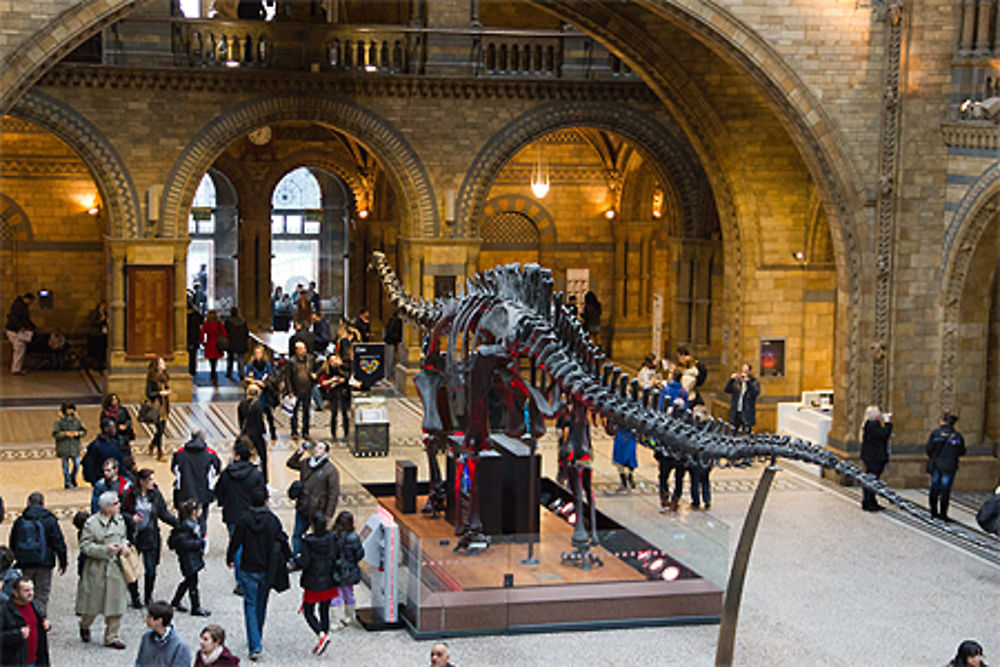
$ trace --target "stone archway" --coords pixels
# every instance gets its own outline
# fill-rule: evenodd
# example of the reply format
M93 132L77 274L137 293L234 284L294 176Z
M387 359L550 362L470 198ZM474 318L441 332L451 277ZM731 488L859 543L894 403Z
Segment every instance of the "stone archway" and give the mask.
M702 153L694 151L686 138L681 138L652 116L625 104L559 101L539 106L514 119L498 132L480 149L464 179L456 202L456 225L460 234L475 235L475 222L482 219L485 199L502 168L520 149L543 136L558 129L576 126L595 127L612 131L634 142L649 156L651 164L662 181L670 183L680 209L682 228L695 228L693 214L699 204L698 197L706 193L698 185L696 175L703 174L711 189L726 245L725 250L733 260L725 263L726 283L730 290L726 302L732 329L725 347L735 359L739 356L742 344L743 234L738 221L737 208L725 171L717 164L707 172L702 169ZM711 152L704 154L713 163Z
M22 96L9 112L11 116L32 122L52 133L77 152L90 170L100 192L107 214L109 235L113 238L136 238L142 235L140 205L131 176L113 145L90 121L66 105L37 91L30 91Z
M984 305L989 303L989 272L994 270L1000 260L1000 164L994 163L969 189L945 232L943 261L940 272L941 298L940 361L939 365L938 412L949 411L962 415L964 423L973 423L962 430L969 432L970 443L978 444L982 437L985 419L979 420L981 409L973 401L985 388L988 351L983 349L984 326L988 332L988 322L984 322Z
M120 19L134 8L137 0L84 0L76 3L62 2L68 7L43 24L40 30L17 45L15 49L5 56L0 67L0 114L5 113L47 71L98 31ZM47 7L33 7L33 14L44 14L52 10Z
M575 101L549 103L535 108L516 118L494 135L480 150L473 160L460 188L456 204L456 233L460 236L475 235L477 222L482 219L485 198L503 166L523 147L547 134L560 129L577 126L595 127L612 131L631 140L652 157L651 162L664 180L674 183L678 191L682 216L686 227L694 216L698 186L696 177L701 171L699 164L685 142L648 115L623 104Z
M435 200L426 169L406 140L394 127L371 111L352 103L326 96L270 96L244 102L223 112L199 132L187 145L167 178L161 202L162 224L159 234L169 238L177 235L183 213L189 205L201 176L230 144L260 126L287 121L311 121L331 126L352 136L367 146L382 164L403 200L406 217L403 227L409 235L433 236L438 233L440 222Z
M842 426L837 435L848 435L857 423L865 400L861 391L867 377L867 342L861 342L870 317L862 306L862 285L875 282L873 249L863 243L869 231L863 210L865 186L861 169L851 160L843 134L799 75L767 41L724 8L709 0L644 0L633 4L605 3L598 0L533 0L536 4L590 34L622 58L653 89L683 129L705 168L717 199L724 236L735 222L734 200L718 186L739 178L740 165L723 165L720 160L730 139L727 129L688 72L670 60L652 34L652 27L637 32L632 25L665 22L680 27L758 84L801 156L820 192L830 225L835 252L839 301L847 306L835 323L835 389L847 396L835 404L835 423ZM741 324L740 297L734 299L734 331L738 334ZM743 229L742 244L755 245L754 228ZM731 262L727 261L726 281L738 285L742 280L730 271ZM740 245L726 242L726 252L740 254ZM740 201L740 206L753 206L753 202Z

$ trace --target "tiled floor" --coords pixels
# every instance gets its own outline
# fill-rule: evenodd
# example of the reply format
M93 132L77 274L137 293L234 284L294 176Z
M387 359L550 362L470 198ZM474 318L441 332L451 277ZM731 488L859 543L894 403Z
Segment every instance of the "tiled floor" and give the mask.
M996 619L1000 613L1000 567L886 514L861 513L855 492L833 487L793 465L786 465L772 489L754 548L744 595L735 656L739 665L942 665L950 659L961 639L975 638L984 644L988 663L1000 652ZM714 471L712 511L699 513L683 507L677 516L657 513L656 466L649 452L641 452L637 491L619 494L607 437L596 441L595 479L601 509L663 547L697 553L698 568L714 579L724 577L760 469ZM713 665L718 626L711 625L449 639L456 665L662 664L667 665ZM0 492L8 504L8 517L0 527L0 537L5 543L11 520L31 490L42 489L50 506L65 518L89 501L89 490L62 491L58 462L47 439L55 409L0 409ZM409 404L391 403L392 449L388 458L356 459L339 443L332 454L343 475L341 506L353 510L361 521L373 510L372 500L361 490L361 482L392 480L395 458L408 458L419 465L421 479L426 479L426 463L419 445L419 419ZM143 625L141 612L128 612L123 631L129 649L122 654L78 642L72 610L76 576L70 573L54 581L51 643L55 664L131 665ZM431 642L414 640L405 632L368 633L351 628L338 634L323 660L336 664L380 665L426 664ZM295 665L316 659L309 653L312 637L299 613L300 590L293 584L293 590L272 597L262 664ZM210 620L226 627L235 654L247 659L240 600L231 594L232 582L223 562L224 533L216 507L210 517L211 548L202 596L214 613ZM228 421L234 421L234 402L180 405L171 445L195 423L209 422L216 431L209 442L229 459ZM292 510L283 492L293 477L282 463L293 443L284 437L274 444L271 468L276 510L290 531ZM180 576L172 554L165 551L156 592L168 597ZM181 636L193 645L204 621L181 614L176 623ZM542 442L544 475L555 476L554 442L549 435ZM166 467L141 454L138 464L155 468L162 488L172 479ZM64 518L63 527L75 555L75 533ZM969 510L960 508L955 517L971 523ZM919 489L906 493L919 503ZM147 441L140 435L137 450Z

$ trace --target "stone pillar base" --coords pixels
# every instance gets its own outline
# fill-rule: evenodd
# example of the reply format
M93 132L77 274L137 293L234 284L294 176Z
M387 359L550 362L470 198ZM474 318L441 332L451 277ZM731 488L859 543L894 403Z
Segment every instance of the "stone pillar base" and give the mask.
M123 354L112 354L110 369L107 378L107 392L118 393L123 403L141 403L145 395L148 360L126 360ZM176 353L168 363L168 371L170 375L171 403L191 402L193 394L193 380L187 372L187 351Z

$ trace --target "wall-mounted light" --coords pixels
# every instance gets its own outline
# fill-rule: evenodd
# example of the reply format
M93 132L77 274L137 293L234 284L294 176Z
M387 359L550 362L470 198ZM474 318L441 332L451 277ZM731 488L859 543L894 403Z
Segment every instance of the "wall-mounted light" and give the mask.
M87 210L88 215L95 217L100 213L100 204L96 204L92 206Z
M664 199L664 195L662 190L658 189L653 193L652 206L652 214L653 218L658 219L662 218L662 214Z
M240 67L240 62L235 60L227 60L225 64L227 68L236 68Z
M366 219L368 217L369 213L368 209L363 208L358 211L358 217L362 219Z
M614 208L609 208L604 213L605 217L609 220L613 220L616 216L616 212Z
M798 263L803 263L805 260L805 253L802 251L796 251L791 253L794 261Z

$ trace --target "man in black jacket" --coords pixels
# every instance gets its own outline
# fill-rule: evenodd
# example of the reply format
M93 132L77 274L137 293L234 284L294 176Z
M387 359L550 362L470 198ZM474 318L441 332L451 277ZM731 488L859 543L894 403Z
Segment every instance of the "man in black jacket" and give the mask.
M14 582L10 599L0 605L0 665L29 665L41 667L49 665L47 633L51 626L44 613L34 602L34 585L29 577L23 575Z
M214 491L217 500L222 509L222 519L227 528L231 541L238 523L250 510L252 493L256 489L265 487L266 481L260 470L250 462L251 455L250 444L246 436L240 436L234 447L235 460L223 470ZM234 572L237 585L233 593L242 594L239 586L241 553L239 549L234 556Z
M205 430L198 428L192 432L192 438L173 455L170 466L175 476L174 493L175 509L179 509L184 500L195 498L203 508L199 521L202 536L207 536L207 520L210 504L214 498L213 489L221 471L221 462L215 451L208 447L205 438Z
M88 445L81 464L83 477L86 482L96 485L102 479L104 462L111 457L119 463L119 469L123 469L124 454L121 447L121 442L116 432L116 423L108 419L101 419L101 434Z
M187 305L186 326L186 345L188 353L188 371L191 376L195 376L197 369L198 351L201 344L201 329L204 318L194 302L193 297L189 296Z
M939 518L946 522L950 521L947 513L950 500L951 489L958 466L960 457L966 453L964 438L954 427L958 417L946 412L942 418L941 425L931 433L925 448L928 459L927 470L931 477L930 481L929 504L932 518Z
M8 313L5 326L6 334L13 347L11 370L12 375L24 375L22 365L29 341L32 339L36 327L30 318L29 306L34 300L34 294L29 292L15 298Z
M15 555L17 567L32 581L35 603L43 616L46 614L51 587L52 571L58 561L60 575L64 575L67 567L67 550L65 541L57 519L54 514L44 507L43 493L35 492L29 495L26 510L14 521L9 538L9 545Z
M241 382L243 374L243 360L248 349L249 333L246 321L238 315L238 307L232 307L229 316L223 323L228 334L229 346L227 352L226 375L228 379L233 380L232 373L232 368L235 362L238 376Z
M226 561L228 566L233 567L237 552L242 551L239 586L243 594L245 620L250 660L259 660L262 648L262 634L270 588L269 572L277 568L283 569L290 553L287 536L282 529L280 521L267 506L268 493L265 487L256 487L251 494L251 508L237 524L227 550Z

